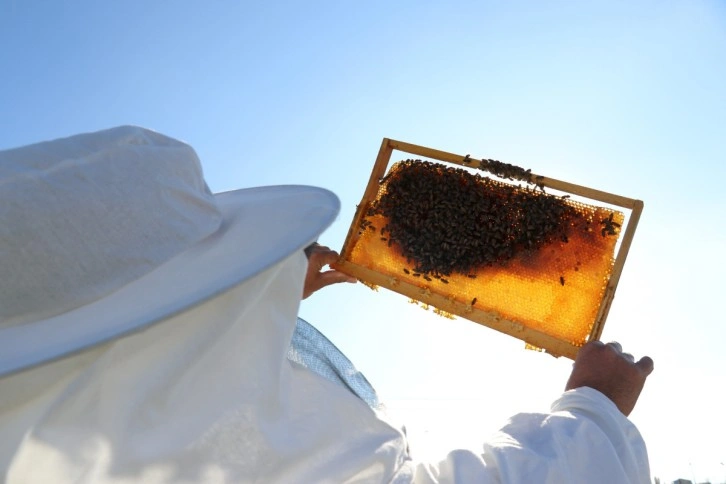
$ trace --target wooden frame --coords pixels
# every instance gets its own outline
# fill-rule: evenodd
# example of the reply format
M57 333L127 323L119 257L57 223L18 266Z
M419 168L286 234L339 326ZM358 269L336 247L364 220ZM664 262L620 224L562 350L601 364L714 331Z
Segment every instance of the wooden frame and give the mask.
M384 137L367 186L352 222L338 261L335 268L370 284L386 288L445 311L489 327L522 340L555 356L565 356L573 360L579 350L578 346L525 326L518 322L507 320L497 313L479 309L426 290L404 281L393 280L388 276L348 261L351 251L358 239L359 227L365 214L364 207L378 195L379 180L384 177L394 150L467 167L464 156L390 139ZM604 292L588 341L600 338L644 204L637 200L542 176L534 175L539 185L577 196L630 210L630 214L625 228L622 232L612 271Z

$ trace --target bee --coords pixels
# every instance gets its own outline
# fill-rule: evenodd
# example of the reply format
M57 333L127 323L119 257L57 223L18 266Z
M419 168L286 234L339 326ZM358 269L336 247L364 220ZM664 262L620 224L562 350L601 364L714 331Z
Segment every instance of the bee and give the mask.
M608 218L602 219L600 223L603 227L601 230L601 234L604 238L606 235L617 235L617 229L621 228L619 223L613 221L614 212L611 212Z
M472 306L476 304L477 300L477 299L475 296L472 300L470 305Z
M403 272L408 275L409 273L410 275L410 271L407 268L403 268Z
M563 287L565 284L565 278L562 276L560 276L559 281L560 279L560 283Z

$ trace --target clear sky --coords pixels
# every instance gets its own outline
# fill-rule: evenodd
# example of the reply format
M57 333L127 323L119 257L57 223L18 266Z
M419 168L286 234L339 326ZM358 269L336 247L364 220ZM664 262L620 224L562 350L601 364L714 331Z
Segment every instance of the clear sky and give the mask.
M213 191L269 184L311 184L329 188L340 196L343 211L320 241L340 250L383 137L515 163L538 173L645 201L645 207L602 339L617 340L638 357L648 353L657 365L632 416L648 443L653 474L666 480L681 477L726 482L726 422L724 396L726 321L723 310L726 195L726 5L722 0L464 1L331 2L215 1L199 2L0 0L0 149L125 124L141 125L190 142L198 151ZM522 342L462 319L448 321L407 303L407 298L385 291L376 293L359 284L328 288L302 303L301 315L316 325L353 360L407 424L422 455L445 446L477 444L517 410L545 410L563 387L572 362L524 350Z

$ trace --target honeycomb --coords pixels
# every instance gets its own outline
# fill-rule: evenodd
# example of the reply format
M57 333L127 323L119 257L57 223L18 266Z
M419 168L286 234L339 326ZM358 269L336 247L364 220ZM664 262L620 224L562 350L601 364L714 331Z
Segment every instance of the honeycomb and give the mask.
M357 226L352 228L341 256L348 262L375 272L392 282L388 287L394 290L403 283L419 289L427 303L436 295L465 309L455 313L473 320L477 313L483 312L576 346L586 343L598 315L613 268L615 248L624 219L623 213L547 193L535 183L516 185L473 174L465 170L419 160L405 160L395 164L379 182L377 194L358 208L364 213Z

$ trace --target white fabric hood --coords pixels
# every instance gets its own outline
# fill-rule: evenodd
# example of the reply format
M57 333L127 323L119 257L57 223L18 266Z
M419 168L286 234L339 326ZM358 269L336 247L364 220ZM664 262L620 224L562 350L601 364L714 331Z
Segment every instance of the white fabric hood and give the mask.
M296 318L307 259L299 252L228 292L147 329L77 355L0 380L0 426L4 437L0 443L0 468L9 468L7 482L83 482L106 483L135 482L343 482L349 480L378 482L392 476L405 459L403 435L377 418L366 404L342 388L288 362L286 355Z

